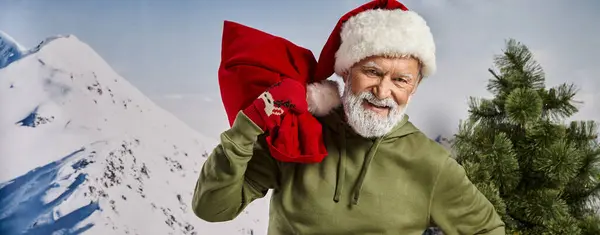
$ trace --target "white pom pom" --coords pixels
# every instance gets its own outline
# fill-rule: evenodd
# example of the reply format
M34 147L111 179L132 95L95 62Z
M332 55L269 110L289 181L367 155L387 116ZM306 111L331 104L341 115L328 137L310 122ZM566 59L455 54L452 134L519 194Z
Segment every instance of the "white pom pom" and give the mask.
M326 80L316 83L309 84L307 87L307 98L308 108L311 113L316 116L324 116L328 114L331 110L341 105L341 99L338 87L338 83L334 81L329 80Z

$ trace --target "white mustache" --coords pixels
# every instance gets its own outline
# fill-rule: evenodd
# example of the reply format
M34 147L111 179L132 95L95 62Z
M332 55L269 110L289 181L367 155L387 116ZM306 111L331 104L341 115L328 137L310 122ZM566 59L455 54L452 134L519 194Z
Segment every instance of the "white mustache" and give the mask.
M373 93L369 92L362 92L358 97L358 98L366 100L370 103L371 103L377 106L384 107L388 107L394 109L398 107L398 104L391 98L387 98L382 100L375 97Z

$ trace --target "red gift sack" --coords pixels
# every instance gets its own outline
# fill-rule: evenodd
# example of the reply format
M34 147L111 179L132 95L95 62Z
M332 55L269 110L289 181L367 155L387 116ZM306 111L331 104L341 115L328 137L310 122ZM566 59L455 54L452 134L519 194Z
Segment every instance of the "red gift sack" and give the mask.
M231 127L239 112L250 105L257 97L269 87L285 78L291 78L305 85L312 81L312 76L317 64L315 57L310 50L298 46L285 39L230 21L225 21L224 25L222 43L221 62L218 73L221 97ZM319 162L328 154L323 142L321 124L309 112L301 114L287 113L280 126L269 131L267 138L268 146L272 156L278 160L286 162L312 163Z

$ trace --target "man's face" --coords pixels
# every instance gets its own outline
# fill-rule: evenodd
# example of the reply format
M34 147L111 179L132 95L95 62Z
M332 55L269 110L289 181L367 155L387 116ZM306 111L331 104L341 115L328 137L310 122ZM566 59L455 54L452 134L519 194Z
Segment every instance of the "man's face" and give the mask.
M416 90L420 77L420 63L415 59L410 57L400 58L376 57L370 57L354 65L343 79L346 83L342 100L348 121L349 125L359 134L368 138L379 137L386 134L403 118L406 108L410 101L411 97Z

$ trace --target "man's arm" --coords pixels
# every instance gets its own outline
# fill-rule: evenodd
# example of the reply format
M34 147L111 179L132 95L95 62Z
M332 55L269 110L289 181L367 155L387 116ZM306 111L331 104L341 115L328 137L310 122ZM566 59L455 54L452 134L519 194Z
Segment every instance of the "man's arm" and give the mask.
M431 217L434 223L447 235L472 235L476 234L495 235L505 235L505 231L504 224L494 207L487 199L471 182L467 177L463 168L453 158L449 158L443 163L434 188L434 192L431 201Z
M196 184L192 204L194 213L200 218L209 222L220 222L234 219L242 212L244 208L254 200L265 196L269 188L276 187L279 173L276 161L264 150L257 143L257 138L264 132L247 117L241 112L239 112L231 128L221 134L221 143L213 151L205 162L203 166Z

